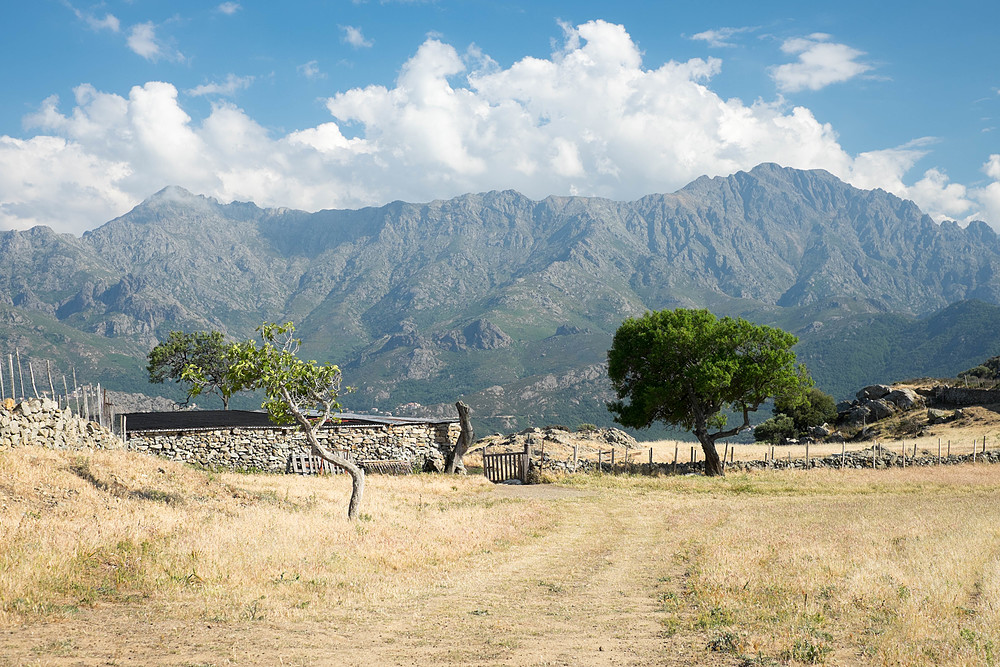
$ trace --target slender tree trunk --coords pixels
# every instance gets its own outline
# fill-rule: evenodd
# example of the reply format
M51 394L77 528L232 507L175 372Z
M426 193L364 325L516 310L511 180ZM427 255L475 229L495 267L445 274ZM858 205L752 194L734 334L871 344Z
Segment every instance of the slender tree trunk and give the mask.
M719 456L714 441L706 434L701 433L697 435L702 446L703 452L705 456L705 476L725 476L724 465Z
M451 474L457 472L464 472L465 468L462 460L474 440L474 433L469 415L470 411L468 405L461 401L455 403L459 416L461 432L454 448L450 456L445 472Z
M348 519L353 520L356 516L363 496L365 481L365 472L353 462L337 455L319 443L311 429L305 433L311 445L312 453L346 470L352 479L352 491L348 511Z

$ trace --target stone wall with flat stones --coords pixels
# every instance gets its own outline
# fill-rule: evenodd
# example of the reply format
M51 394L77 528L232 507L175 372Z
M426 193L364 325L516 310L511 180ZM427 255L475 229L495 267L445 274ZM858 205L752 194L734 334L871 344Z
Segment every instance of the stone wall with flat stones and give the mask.
M33 398L16 403L10 398L0 402L0 450L23 446L41 446L56 449L119 449L123 447L122 441L115 434L96 423L74 415L69 408L61 410L56 402L46 398Z
M271 472L286 472L290 456L294 453L308 453L308 445L303 434L291 428L229 428L212 430L130 433L126 443L128 449L151 453L177 461L236 470L257 470ZM347 453L354 461L406 461L421 469L442 467L445 458L457 441L461 429L457 423L436 424L374 425L342 425L323 430L318 437L328 448Z

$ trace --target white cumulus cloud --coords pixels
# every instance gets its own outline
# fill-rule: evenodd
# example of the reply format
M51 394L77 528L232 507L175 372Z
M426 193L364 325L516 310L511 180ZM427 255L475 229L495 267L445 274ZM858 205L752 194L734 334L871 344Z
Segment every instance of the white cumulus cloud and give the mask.
M779 89L786 92L794 92L806 89L818 90L835 83L845 82L871 69L871 65L857 61L864 53L846 45L828 41L830 36L823 33L815 33L807 37L789 39L783 42L781 50L789 55L797 55L799 61L774 67L770 71Z
M176 61L184 61L184 55L171 48L156 36L156 26L152 21L133 25L127 39L127 44L130 50L148 60L155 62L161 59Z
M241 9L241 5L236 2L222 2L217 8L218 12L228 15L233 15Z
M195 122L185 110L172 83L150 81L123 96L80 85L70 108L63 109L57 97L46 99L24 124L37 135L25 140L0 136L0 227L17 228L43 223L76 233L98 225L169 184L226 200L252 200L263 206L289 206L311 210L381 204L396 199L424 201L484 190L514 188L533 198L572 193L630 200L650 193L674 191L702 174L725 175L768 161L803 169L822 168L862 188L880 187L913 200L937 216L966 220L976 215L1000 225L1000 156L992 155L983 168L992 184L974 188L951 183L941 171L930 170L910 185L904 176L929 149L927 140L851 155L840 146L835 129L801 105L789 109L783 100L747 102L719 97L710 85L723 66L719 59L695 59L645 66L640 50L622 26L594 20L567 30L549 58L525 57L504 68L473 46L462 52L437 38L428 38L403 65L394 84L343 90L325 100L331 120L290 133L274 134L230 102L216 100L208 117ZM315 77L319 69L313 61L299 70ZM198 92L229 90L229 80ZM232 89L244 84L234 75Z
M356 48L365 48L373 46L373 41L365 38L360 27L352 26L340 26L343 33L342 41Z

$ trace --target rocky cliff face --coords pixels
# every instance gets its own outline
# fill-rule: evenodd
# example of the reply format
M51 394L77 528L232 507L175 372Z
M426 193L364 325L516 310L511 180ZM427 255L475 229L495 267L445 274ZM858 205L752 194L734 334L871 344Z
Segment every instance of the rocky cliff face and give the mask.
M77 239L42 228L0 234L0 341L24 347L30 339L17 317L38 332L56 331L98 359L111 353L140 356L172 329L217 328L234 337L247 337L262 320L295 319L311 356L340 362L357 392L352 407L389 409L410 401L446 404L461 394L486 397L485 390L500 386L505 396L531 394L551 376L558 380L538 395L558 409L594 422L607 390L603 377L578 381L603 362L610 336L623 317L665 307L700 306L790 328L808 340L821 341L858 317L922 316L962 299L1000 302L1000 243L992 230L978 222L963 229L952 223L936 224L911 204L882 191L860 191L821 171L801 171L765 165L724 178L701 178L674 194L648 196L634 202L555 196L537 202L511 191L483 193L423 204L395 202L379 208L311 213L260 208L248 203L223 204L169 187L128 213ZM506 415L515 407L498 399L488 410Z

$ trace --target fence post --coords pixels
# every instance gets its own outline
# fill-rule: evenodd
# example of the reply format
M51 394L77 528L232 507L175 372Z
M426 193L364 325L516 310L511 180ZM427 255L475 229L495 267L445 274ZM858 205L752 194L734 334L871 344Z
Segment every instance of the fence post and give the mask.
M651 468L653 464L653 449L654 448L650 447L649 454L649 464Z
M842 443L842 448L841 467L843 470L846 466L846 444L843 440Z
M942 452L941 445L941 440L942 439L938 438L938 447L937 464L941 466L941 453Z
M809 447L810 443L807 441L805 444L805 466L808 470L810 461L809 451Z
M24 384L23 371L22 369L19 351L16 348L15 353L17 362L18 372L20 383L21 395L22 401L24 400L26 392L25 393Z
M51 397L53 401L57 401L51 370L51 364L49 360L46 360L46 368L50 387Z
M522 467L522 473L521 482L527 484L528 482L528 474L530 462L530 451L528 442L526 441L524 450L523 454Z
M33 367L30 357L28 360L29 372L29 376L31 381L31 385L33 390L33 394L35 398L38 398L38 391L36 386L35 379L33 371Z
M6 398L6 394L4 381L3 370L2 358L0 358L0 401Z
M8 364L10 373L10 377L11 399L16 401L16 388L14 372L14 366L13 355L9 353L8 358L9 363Z
M578 465L578 445L575 444L573 447L573 472L576 472Z
M679 448L679 444L675 442L675 455L673 461L673 473L676 474L677 468Z

